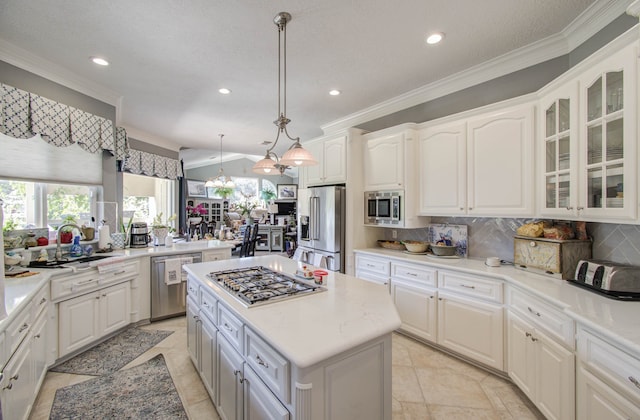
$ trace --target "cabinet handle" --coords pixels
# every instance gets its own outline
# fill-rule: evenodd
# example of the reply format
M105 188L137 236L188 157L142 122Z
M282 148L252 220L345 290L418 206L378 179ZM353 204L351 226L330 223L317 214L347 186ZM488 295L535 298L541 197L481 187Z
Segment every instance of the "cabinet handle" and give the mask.
M430 296L430 299L433 299L434 297L435 296Z
M417 277L417 275L418 274L414 273L407 272L406 275L413 276L413 277Z
M368 268L369 267L376 267L372 264L366 264Z
M527 332L525 334L526 337L530 337L533 335L531 333Z
M18 333L22 333L21 332L28 328L28 325L29 324L25 323L19 328Z
M106 297L107 296L105 292L104 294L103 292L102 297Z
M578 212L579 211L584 209L584 207L577 207Z
M116 275L118 275L126 273L126 270L122 270L122 271L115 272L113 273L114 277Z
M95 299L99 300L100 298L99 294L98 296L95 297Z
M462 207L460 207L460 210L462 211L465 209Z
M471 286L463 284L460 285L460 286L465 288L474 289L475 289L475 286Z
M230 332L234 331L233 330L231 326L230 326L225 322L223 325L226 330Z
M439 301L442 301L444 299L442 298L438 298Z
M44 304L47 300L47 299L43 297L39 303L40 305Z
M11 390L13 385L11 381L9 384L4 387L3 386L3 390Z
M629 376L628 378L632 384L633 383L637 388L640 388L640 382L632 376Z
M471 207L467 208L470 210L473 210L473 208Z
M538 339L532 336L531 337L532 342L534 342L538 341Z
M268 369L269 367L268 363L264 362L257 353L256 355L256 359L258 364L263 366Z
M535 311L530 307L528 307L528 309L531 313L537 315L535 316L541 317L541 314L540 313Z
M194 319L197 321L199 320L199 317L196 315L194 315L193 318Z
M571 211L569 210L573 210L573 207L569 206L568 207L567 205L566 210Z
M99 280L97 279L92 279L94 278L90 279L76 283L74 283L72 287L79 286L93 282Z

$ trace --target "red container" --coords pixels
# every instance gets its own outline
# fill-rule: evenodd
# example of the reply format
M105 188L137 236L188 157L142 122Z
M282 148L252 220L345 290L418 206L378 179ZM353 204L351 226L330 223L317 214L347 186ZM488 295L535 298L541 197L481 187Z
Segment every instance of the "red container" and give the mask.
M37 246L44 246L48 245L48 238L42 236L38 238L37 239Z
M73 240L73 232L60 232L60 243L71 243Z

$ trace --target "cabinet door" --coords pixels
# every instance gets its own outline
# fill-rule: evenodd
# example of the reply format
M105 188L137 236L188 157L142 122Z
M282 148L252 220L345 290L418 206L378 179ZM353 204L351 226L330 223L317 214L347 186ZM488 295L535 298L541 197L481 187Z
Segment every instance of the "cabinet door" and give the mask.
M534 347L530 339L533 326L510 311L508 317L508 343L507 347L508 363L508 374L511 379L531 400L535 400L535 377L536 373L535 358L533 353Z
M217 409L218 413L223 420L243 419L243 388L241 382L243 379L243 368L244 362L240 355L226 339L222 334L218 334L217 347L218 374L217 377Z
M323 182L328 184L335 183L341 183L346 182L346 159L347 155L346 150L346 136L342 136L337 138L324 141L324 147L322 159L322 165L324 168ZM314 155L317 160L318 156Z
M416 282L411 282L404 280L393 278L391 280L391 292L394 303L402 322L401 329L420 337L434 342L436 341L437 325L437 309L436 290L431 288L425 287Z
M186 302L187 339L187 350L197 370L200 370L199 351L200 336L201 332L200 319L198 312L197 305L192 300L190 296L188 296Z
M126 326L130 323L130 283L126 282L106 288L98 292L100 296L100 326L101 336L106 335Z
M284 251L284 229L272 228L270 232L270 251Z
M640 419L640 406L624 397L615 390L582 367L579 367L577 373L577 394L576 398L577 414L577 419L584 420L618 419L622 420L631 419Z
M42 382L47 372L48 360L48 334L47 325L48 319L46 311L45 313L41 315L35 323L32 330L32 359L34 386L39 386Z
M364 167L365 179L365 190L369 191L373 191L395 189L404 189L404 170L405 166L404 139L404 133L398 133L393 135L370 139L366 140L365 148Z
M261 381L251 367L245 365L244 380L244 420L260 420L264 419L285 420L290 419L290 414L286 408Z
M460 123L452 125L427 128L420 133L419 142L418 172L419 176L419 213L425 215L443 215L466 214L467 171L466 154L466 123Z
M209 322L205 316L201 316L201 335L199 352L200 360L199 372L205 386L215 405L216 402L216 394L215 390L217 369L216 362L216 355L217 347L216 343L217 335L217 329Z
M468 169L467 186L467 212L472 215L503 216L530 216L534 215L533 200L533 173L534 150L533 136L534 130L533 105L525 105L469 120L467 124L467 165Z
M323 143L320 139L319 141L310 142L305 144L305 148L312 154L319 163L318 165L309 166L303 167L305 178L305 185L303 186L322 184L324 176L324 171L323 167L324 163L324 147Z
M58 306L59 316L59 357L63 356L95 341L101 336L99 318L100 315L99 292L95 292L60 302Z
M222 260L231 258L231 252L229 248L225 250L203 251L202 254L202 262L206 262Z
M471 358L479 362L502 371L504 367L503 358L503 309L501 305L485 303L443 292L439 292L438 303L438 344Z
M581 117L580 115L582 147L580 151L581 163L581 194L579 207L583 207L582 214L586 217L604 220L628 219L635 220L637 216L636 189L637 106L637 70L636 45L631 45L613 55L598 66L594 66L582 75L580 79Z
M579 143L578 135L579 131L578 114L578 82L574 81L558 89L541 99L539 115L539 126L540 138L538 150L540 179L538 179L538 199L540 215L561 217L576 216L578 212L578 155Z
M2 418L7 419L26 419L36 395L36 388L33 378L32 364L30 363L32 347L27 340L20 345L7 365L4 367L3 372L4 377L1 390Z
M569 351L537 330L532 335L531 340L535 347L537 381L536 398L535 403L543 414L549 419L570 419L575 418L575 361L573 352Z

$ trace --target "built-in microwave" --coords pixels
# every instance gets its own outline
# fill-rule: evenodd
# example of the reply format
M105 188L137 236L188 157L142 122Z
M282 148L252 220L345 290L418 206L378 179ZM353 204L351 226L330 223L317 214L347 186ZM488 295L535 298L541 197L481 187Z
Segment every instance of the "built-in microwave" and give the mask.
M365 192L365 214L364 221L366 225L404 227L404 218L403 199L404 191L400 190L392 191L371 191Z

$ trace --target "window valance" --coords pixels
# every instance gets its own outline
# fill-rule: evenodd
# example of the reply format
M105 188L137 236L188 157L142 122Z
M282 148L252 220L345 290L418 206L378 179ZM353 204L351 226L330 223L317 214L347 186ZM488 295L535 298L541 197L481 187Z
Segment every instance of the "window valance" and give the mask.
M146 152L133 149L128 149L128 154L124 161L123 170L134 174L151 176L172 179L176 179L183 176L181 166L178 160Z
M0 132L14 138L24 139L31 138L38 133L48 143L57 147L66 147L74 144L91 153L98 153L105 150L115 155L118 160L124 160L128 148L127 144L126 131L122 128L115 128L112 121L25 91L0 83Z

